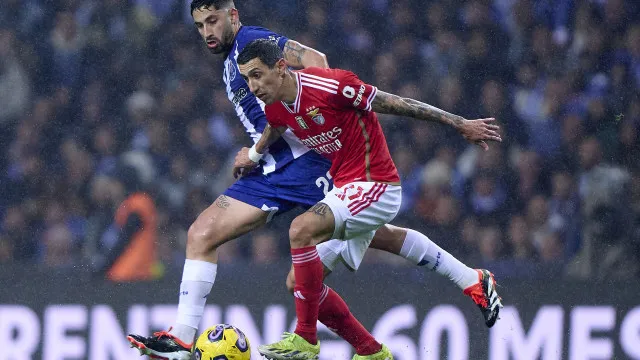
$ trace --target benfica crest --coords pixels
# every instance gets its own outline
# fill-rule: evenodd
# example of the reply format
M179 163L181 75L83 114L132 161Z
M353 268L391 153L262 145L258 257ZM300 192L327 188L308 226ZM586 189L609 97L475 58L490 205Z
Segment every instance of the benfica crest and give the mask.
M321 113L317 113L319 112L319 109L317 108L308 112L307 115L311 117L314 122L318 125L322 125L325 123L325 119Z

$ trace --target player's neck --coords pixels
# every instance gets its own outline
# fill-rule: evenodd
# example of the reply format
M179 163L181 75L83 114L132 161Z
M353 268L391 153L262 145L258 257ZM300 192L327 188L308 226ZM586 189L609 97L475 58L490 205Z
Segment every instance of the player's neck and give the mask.
M290 104L295 103L298 92L298 87L299 85L297 80L297 76L292 71L287 71L283 80L282 89L283 90L282 95L282 100L286 103Z
M242 23L240 22L237 23L232 25L234 29L234 40L236 36L237 37L238 34L241 27L242 27Z
M233 41L230 43L232 44L234 43L237 36L239 32L242 25L239 21L237 24L232 24L233 28ZM224 58L227 58L229 55L233 46L230 45L228 51L223 52Z

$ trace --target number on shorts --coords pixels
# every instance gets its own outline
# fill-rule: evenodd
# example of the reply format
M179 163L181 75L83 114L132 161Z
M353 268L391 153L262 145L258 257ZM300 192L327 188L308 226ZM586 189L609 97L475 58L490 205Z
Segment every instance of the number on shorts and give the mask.
M327 172L325 177L320 177L316 179L315 183L319 188L323 188L323 192L325 196L329 191L331 186L330 180L332 179L332 178L329 172Z
M336 194L336 195L340 200L344 200L347 195L347 193L353 193L347 197L351 201L353 200L361 197L364 190L360 185L356 188L354 184L350 184L350 185L344 188L341 194Z
M364 189L360 186L358 186L356 190L357 190L357 192L349 196L348 197L349 200L353 200L361 197L362 193ZM353 188L353 185L352 186Z

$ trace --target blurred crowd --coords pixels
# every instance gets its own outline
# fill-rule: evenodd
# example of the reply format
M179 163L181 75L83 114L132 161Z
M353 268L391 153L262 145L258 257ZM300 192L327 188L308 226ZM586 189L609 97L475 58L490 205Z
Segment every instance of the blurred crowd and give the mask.
M364 80L390 92L417 99L469 118L496 117L502 128L504 143L491 145L488 152L466 143L455 131L440 125L386 116L380 117L403 182L403 208L394 223L417 229L472 266L491 266L505 276L537 276L539 269L581 278L628 277L638 273L640 238L640 3L628 0L370 0L274 1L236 0L243 25L261 25L326 53L331 66L353 70ZM148 191L156 201L158 254L166 267L182 269L187 229L196 216L233 182L230 165L238 149L250 143L226 96L222 80L222 59L208 53L192 23L187 0L3 0L0 16L0 263L35 263L54 268L69 268L88 263L108 245L115 210L132 189ZM261 263L289 259L286 232L291 215L223 247L220 262L251 261ZM391 256L373 252L367 261L403 263Z

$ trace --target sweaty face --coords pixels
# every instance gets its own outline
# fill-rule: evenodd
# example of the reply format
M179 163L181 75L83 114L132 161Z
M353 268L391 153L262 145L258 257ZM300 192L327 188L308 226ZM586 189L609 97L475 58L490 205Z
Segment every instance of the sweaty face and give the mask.
M279 100L277 97L281 86L283 82L283 77L280 76L278 69L278 63L271 69L258 58L254 58L245 64L238 66L241 74L247 83L252 93L267 105Z
M207 47L213 54L228 53L232 47L234 36L233 27L231 21L231 9L225 9L217 10L213 7L206 8L202 7L193 11L192 15L196 26Z

